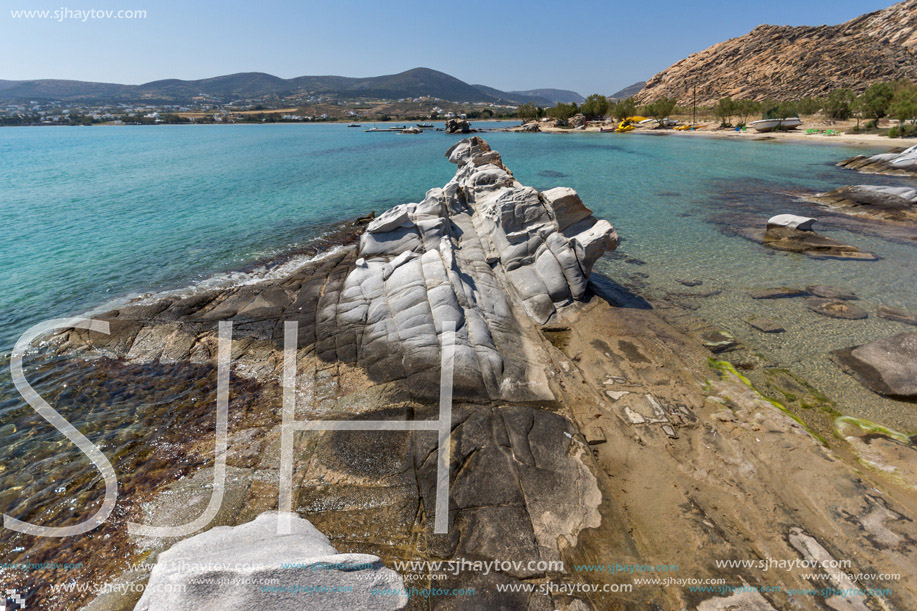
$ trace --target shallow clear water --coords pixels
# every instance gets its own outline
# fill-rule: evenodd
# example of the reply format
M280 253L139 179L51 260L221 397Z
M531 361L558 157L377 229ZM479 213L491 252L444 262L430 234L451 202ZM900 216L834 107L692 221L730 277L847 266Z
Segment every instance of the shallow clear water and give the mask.
M332 222L422 198L426 189L446 183L454 171L442 155L458 137L433 132L420 135L371 134L341 125L258 125L59 128L7 128L0 130L0 343L4 353L29 325L50 318L79 313L126 295L184 286L309 241ZM854 183L901 183L904 179L864 176L832 166L838 159L873 150L846 146L608 134L547 135L492 133L484 135L522 182L541 188L563 185L575 188L590 207L613 222L623 240L619 251L631 259L608 259L600 269L620 282L634 282L653 296L718 287L720 294L691 300L696 314L729 331L783 364L790 364L841 401L840 409L917 430L917 408L880 399L838 370L825 356L829 350L913 328L872 316L864 321L837 321L806 311L801 300L753 301L744 294L750 288L785 285L829 284L853 289L861 298L860 305L873 313L876 303L917 311L915 246L846 231L837 216L797 200L794 195ZM761 227L771 215L792 211L821 218L817 229L884 257L876 262L817 260L798 255L775 253L734 233L735 227ZM766 337L741 321L754 312L784 323L787 333ZM677 280L703 280L702 286L689 290Z

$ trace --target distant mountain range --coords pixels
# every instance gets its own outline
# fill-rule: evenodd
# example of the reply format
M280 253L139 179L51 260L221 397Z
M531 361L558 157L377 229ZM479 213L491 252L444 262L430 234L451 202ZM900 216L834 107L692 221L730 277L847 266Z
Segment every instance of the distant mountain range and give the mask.
M886 9L864 15L839 25L809 27L761 25L745 35L717 44L678 62L650 79L637 97L640 102L649 102L663 96L674 97L682 103L690 102L696 86L697 104L710 104L725 96L760 100L765 98L788 99L823 96L838 87L861 91L875 82L904 79L917 80L917 0L905 0Z
M508 94L526 97L534 99L544 99L554 104L559 103L574 103L579 104L585 101L584 97L578 93L573 91L547 88L549 89L537 89L522 91L510 91Z
M300 93L334 96L345 99L368 98L397 99L430 96L454 102L520 103L529 102L551 106L558 101L583 101L582 96L572 91L542 89L520 92L507 92L481 85L472 85L442 72L426 68L416 68L397 74L363 78L335 76L307 76L285 79L264 73L241 73L197 80L168 79L133 85L63 80L0 81L0 101L45 100L91 103L121 102L140 103L182 103L202 95L224 102L242 99L253 99L271 95L284 96Z
M639 81L612 94L608 97L618 100L625 99L632 97L641 91L646 84L646 81Z

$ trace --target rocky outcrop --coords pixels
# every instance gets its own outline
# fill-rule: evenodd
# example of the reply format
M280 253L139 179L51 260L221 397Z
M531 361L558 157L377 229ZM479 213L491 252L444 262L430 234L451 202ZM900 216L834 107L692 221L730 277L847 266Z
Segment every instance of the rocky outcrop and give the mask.
M456 117L447 120L445 124L445 132L448 134L453 134L457 133L462 134L467 134L472 132L470 124L467 120Z
M874 82L917 79L917 0L907 0L883 10L861 16L840 25L809 27L762 25L747 34L715 45L682 60L651 78L636 97L640 103L650 102L663 96L674 97L682 104L691 103L695 86L698 104L710 105L725 96L741 99L795 99L824 96L834 89L843 88L861 91Z
M519 131L530 133L535 133L540 132L540 125L536 122L528 122L530 123L525 123L521 125Z
M902 400L917 401L917 333L903 333L854 347L835 351L833 354L844 369L857 377L862 383L875 392L890 397Z
M839 167L855 170L865 173L904 176L914 176L917 172L917 145L909 148L893 150L887 153L870 156L859 155L844 160L838 163ZM871 198L869 203L880 202L887 204L897 201L879 197L874 193L864 195ZM913 203L909 192L892 192L892 194L897 195ZM857 188L859 192L854 196L863 198L862 188Z
M290 534L278 535L278 512L268 512L243 525L217 527L179 542L160 555L135 611L171 611L179 609L233 609L312 610L319 611L369 609L382 611L404 609L409 603L402 578L395 572L383 566L379 557L371 554L338 553L327 538L308 521L295 514L289 515Z
M618 243L617 233L608 221L596 219L571 188L557 188L542 192L520 184L484 140L474 136L451 147L446 156L458 168L455 176L446 186L429 190L423 202L398 205L370 221L356 244L342 247L331 256L307 264L280 283L266 283L143 306L126 307L108 314L118 319L110 336L101 338L76 331L71 339L126 354L132 360L173 362L182 358L209 360L215 338L201 336L200 324L225 319L236 320L236 334L252 338L263 351L281 350L284 320L299 322L301 346L311 347L322 360L358 365L379 383L403 380L415 395L438 396L440 338L445 321L456 322L455 396L522 401L554 399L542 370L532 365L533 349L522 336L523 326L545 323L561 309L584 298L594 262ZM280 376L278 362L265 360L248 373Z
M582 113L578 113L572 117L568 121L568 125L573 128L583 128L587 123L587 119Z
M828 192L816 195L813 200L834 210L847 214L856 215L878 220L904 223L917 221L917 190L909 187L856 185L842 187Z
M855 247L821 235L811 229L816 219L788 214L782 214L769 219L763 241L764 245L774 249L800 253L819 258L831 258L869 260L873 260L877 258L874 254L862 251Z

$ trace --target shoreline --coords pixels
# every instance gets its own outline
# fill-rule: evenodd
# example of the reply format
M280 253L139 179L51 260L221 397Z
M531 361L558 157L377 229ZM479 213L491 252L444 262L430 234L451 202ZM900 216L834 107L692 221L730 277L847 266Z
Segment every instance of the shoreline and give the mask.
M538 133L551 134L606 134L610 136L663 136L711 138L738 141L756 141L795 142L815 144L847 144L867 147L882 146L889 148L908 147L917 145L917 138L891 138L877 134L848 134L844 133L834 136L827 136L823 134L815 134L807 135L801 131L771 132L761 133L752 131L740 132L729 130L702 129L691 131L677 131L673 129L650 129L640 128L631 132L620 134L612 132L601 132L599 127L588 127L584 129L570 129L554 127L541 127ZM509 132L526 133L517 127L505 129Z

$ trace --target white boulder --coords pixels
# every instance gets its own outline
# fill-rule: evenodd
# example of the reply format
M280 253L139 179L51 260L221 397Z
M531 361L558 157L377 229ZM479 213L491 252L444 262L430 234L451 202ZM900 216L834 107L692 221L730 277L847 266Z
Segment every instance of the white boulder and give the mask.
M134 611L217 611L234 610L241 611L270 609L274 611L396 610L405 608L408 603L402 579L396 572L384 567L377 556L368 554L338 553L326 537L307 520L293 514L287 514L291 528L290 534L278 535L278 512L266 512L251 522L242 525L217 527L179 542L159 556L143 594Z
M784 227L792 229L796 229L802 231L812 231L812 226L817 219L790 214L781 214L770 218L767 222L767 227Z

